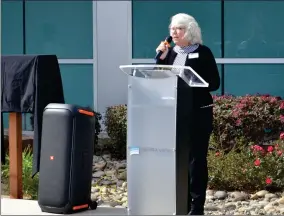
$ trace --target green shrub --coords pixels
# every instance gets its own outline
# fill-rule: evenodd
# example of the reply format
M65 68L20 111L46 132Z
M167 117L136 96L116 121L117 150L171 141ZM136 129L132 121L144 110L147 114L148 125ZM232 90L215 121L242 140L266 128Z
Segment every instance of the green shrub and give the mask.
M32 178L32 166L33 162L32 150L30 149L25 149L22 154L23 160L23 173L22 177L23 185L23 196L24 196L29 199L35 199L36 201L38 194L38 174ZM7 153L6 158L6 162L1 168L2 173L2 177L1 179L6 186L7 184L7 188L9 192L9 156Z
M107 133L110 138L109 146L110 150L113 155L113 157L120 158L125 158L126 156L126 150L127 128L127 109L126 105L117 105L119 106L114 106L108 107L106 111L104 124L105 124Z
M101 130L101 124L100 122L102 118L101 114L99 112L95 112L95 131L94 146L94 155L96 152L96 148L98 145L98 135L100 134Z
M226 150L227 149L232 149L240 137L246 141L246 143L253 142L261 144L278 138L279 132L283 130L283 125L284 119L281 120L281 109L280 108L284 103L280 98L266 95L250 95L239 97L228 95L223 96L214 96L214 107L213 136L215 143L219 144L218 148Z
M266 95L250 95L237 97L230 95L223 96L213 96L215 106L214 107L214 114L212 140L215 145L214 148L225 150L227 152L237 145L243 144L247 146L249 142L255 142L261 144L278 139L279 133L280 131L284 130L284 101L279 98ZM105 123L107 132L111 139L112 147L117 154L125 154L127 126L126 125L127 105L119 105L117 106L112 106L107 108L105 119ZM280 115L282 111L283 116Z
M210 148L208 156L209 178L209 187L221 190L240 190L255 191L265 188L271 190L278 190L284 188L284 173L283 169L284 161L284 101L279 98L266 95L249 95L241 97L227 96L214 96L215 105L214 108L214 127L210 142ZM105 123L108 135L110 136L112 148L124 158L126 152L127 114L127 105L111 106L107 110L105 118Z
M233 190L254 191L266 188L269 190L280 190L284 188L284 172L283 168L284 162L284 136L282 135L282 140L274 141L276 142L269 146L251 145L248 147L242 147L233 149L228 153L224 153L224 150L216 151L209 151L208 159L209 177L209 186L211 189L226 190Z

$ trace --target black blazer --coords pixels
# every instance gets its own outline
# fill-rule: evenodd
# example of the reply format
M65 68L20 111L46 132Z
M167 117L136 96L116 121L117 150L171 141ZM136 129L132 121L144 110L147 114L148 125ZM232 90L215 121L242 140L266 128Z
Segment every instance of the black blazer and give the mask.
M220 78L217 65L214 57L212 52L207 46L203 45L199 45L199 46L193 53L197 53L200 55L196 58L187 58L184 66L189 66L199 74L205 81L209 83L209 88L193 88L193 103L195 108L209 105L213 103L213 100L210 92L218 90L220 83ZM164 60L158 60L155 64L168 65L172 65L177 55L177 53L171 48L169 48L169 52Z

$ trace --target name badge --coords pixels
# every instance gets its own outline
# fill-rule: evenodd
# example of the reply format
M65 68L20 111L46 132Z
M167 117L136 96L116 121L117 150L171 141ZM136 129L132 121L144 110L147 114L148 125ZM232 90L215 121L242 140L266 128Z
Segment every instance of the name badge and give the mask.
M199 58L199 53L189 53L188 58L191 59L195 58Z

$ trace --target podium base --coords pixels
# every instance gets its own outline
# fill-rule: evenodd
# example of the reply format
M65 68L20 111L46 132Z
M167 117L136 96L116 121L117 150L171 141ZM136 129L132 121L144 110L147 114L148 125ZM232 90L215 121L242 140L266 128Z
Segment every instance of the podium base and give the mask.
M129 77L129 93L127 125L127 161L128 165L127 169L128 191L128 215L173 215L188 214L189 210L188 205L188 182L189 140L192 115L191 89L178 75L164 79L143 79L135 77Z

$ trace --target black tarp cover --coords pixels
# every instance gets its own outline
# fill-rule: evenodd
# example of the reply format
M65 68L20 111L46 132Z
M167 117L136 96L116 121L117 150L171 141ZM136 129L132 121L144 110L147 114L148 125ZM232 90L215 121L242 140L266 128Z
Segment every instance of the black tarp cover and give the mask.
M40 163L41 137L42 125L42 116L44 108L50 103L64 103L64 98L62 82L58 60L56 55L21 55L17 56L1 56L1 84L2 88L1 103L1 115L5 112L33 113L34 129L33 156L33 176L39 171ZM3 119L1 118L2 129L1 130L1 150L2 164L4 160L5 153L4 146Z

